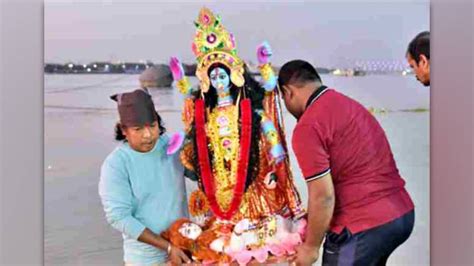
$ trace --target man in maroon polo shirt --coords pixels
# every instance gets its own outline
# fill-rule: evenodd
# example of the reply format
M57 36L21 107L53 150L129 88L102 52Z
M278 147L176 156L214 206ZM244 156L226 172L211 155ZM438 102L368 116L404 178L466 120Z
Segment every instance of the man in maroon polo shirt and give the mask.
M401 177L396 166L390 146L383 130L375 118L358 102L334 90L322 85L321 80L313 65L299 59L284 64L279 73L279 86L287 109L298 121L293 133L292 145L300 167L308 187L308 227L305 241L298 249L294 260L299 265L310 265L318 259L320 247L325 236L323 259L323 265L384 265L392 252L409 237L413 228L414 220L414 204L404 187L405 183Z

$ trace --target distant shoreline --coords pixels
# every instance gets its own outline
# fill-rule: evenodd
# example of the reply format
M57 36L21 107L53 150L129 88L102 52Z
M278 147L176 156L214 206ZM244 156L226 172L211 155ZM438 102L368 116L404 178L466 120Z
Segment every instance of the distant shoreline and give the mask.
M121 62L117 63L105 62L94 62L86 64L80 64L72 62L68 62L63 64L53 63L44 63L44 73L47 74L140 74L147 69L154 66L159 67L169 73L169 66L165 64L155 64L152 62L149 61L145 62ZM412 74L411 69L383 69L365 70L357 67L351 68L338 68L316 67L316 70L321 74L331 74L337 76L349 77L382 74L398 74L405 75ZM183 64L184 71L187 76L195 76L196 69L197 65L195 64ZM249 70L251 75L257 76L261 75L257 65L248 65ZM273 66L274 71L277 73L281 66Z
M367 107L368 111L374 114L395 113L421 113L430 112L430 109L426 108L417 108L405 109L393 110L382 108ZM115 112L117 108L94 107L67 106L57 105L44 105L44 108L59 109L69 110L84 111L94 111ZM181 109L167 108L156 108L158 112L167 112L178 113L182 111Z

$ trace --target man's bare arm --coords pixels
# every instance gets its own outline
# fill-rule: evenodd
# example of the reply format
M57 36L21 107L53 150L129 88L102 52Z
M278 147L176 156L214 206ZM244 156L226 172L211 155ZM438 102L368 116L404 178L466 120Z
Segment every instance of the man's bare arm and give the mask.
M328 230L333 214L335 203L335 196L331 173L328 174L313 181L307 182L308 190L308 224L305 241L305 245L319 249L326 232Z

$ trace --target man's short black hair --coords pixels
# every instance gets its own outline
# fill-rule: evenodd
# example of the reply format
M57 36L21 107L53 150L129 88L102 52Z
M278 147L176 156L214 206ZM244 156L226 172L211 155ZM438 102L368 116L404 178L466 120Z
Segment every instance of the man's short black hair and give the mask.
M418 65L420 59L420 55L425 55L428 60L430 59L430 32L428 31L424 31L415 36L415 37L409 44L407 50L407 52L415 61Z
M281 68L279 72L278 80L278 84L281 91L283 93L282 89L284 85L288 85L291 84L299 87L303 86L307 83L311 82L315 82L322 83L321 79L315 68L309 63L305 61L301 60L293 60L284 64Z

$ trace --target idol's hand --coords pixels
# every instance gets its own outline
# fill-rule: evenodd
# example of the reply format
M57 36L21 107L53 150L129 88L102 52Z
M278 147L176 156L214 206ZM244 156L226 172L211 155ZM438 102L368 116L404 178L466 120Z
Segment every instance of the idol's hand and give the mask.
M177 81L181 80L184 76L184 71L183 67L181 63L177 57L171 57L169 65L174 80Z
M266 41L265 41L257 47L257 59L259 64L262 65L269 63L272 55L272 51L270 46L268 42Z
M183 131L179 131L173 134L172 134L169 140L168 146L166 151L167 155L171 155L175 153L181 148L185 138L185 134Z

